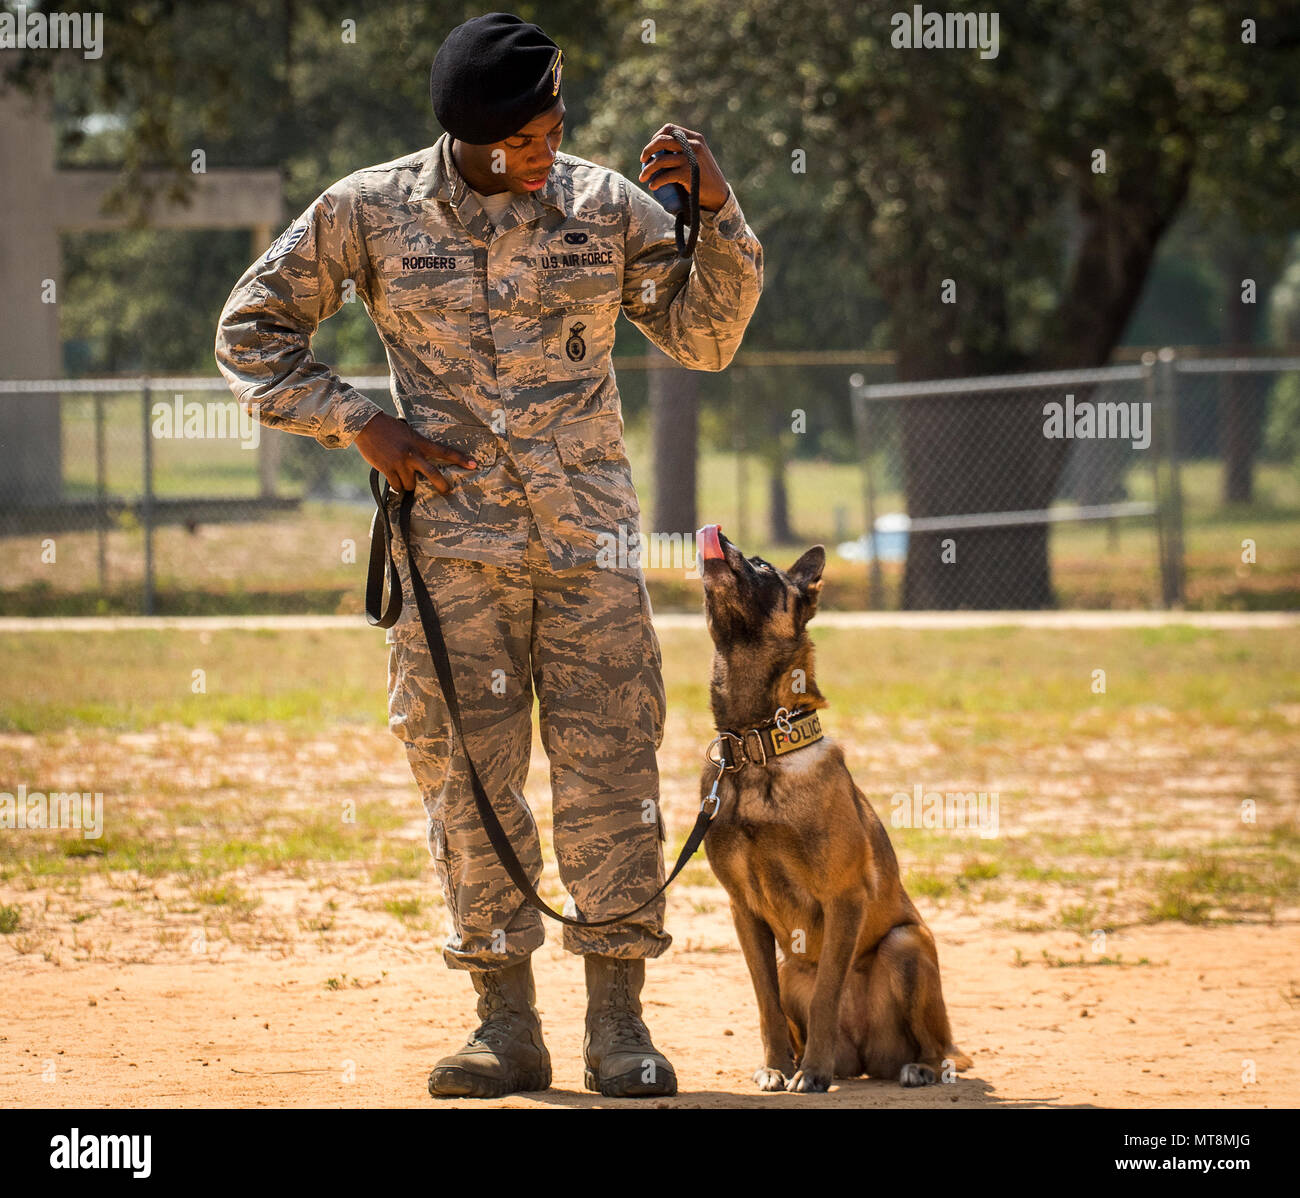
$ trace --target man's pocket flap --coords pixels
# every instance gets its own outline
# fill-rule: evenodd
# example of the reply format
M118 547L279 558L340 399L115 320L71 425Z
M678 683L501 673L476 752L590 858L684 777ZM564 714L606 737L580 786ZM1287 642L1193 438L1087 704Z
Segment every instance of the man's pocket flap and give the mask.
M618 413L604 413L599 415L562 426L554 432L554 440L561 460L567 465L574 465L595 460L616 459L625 457L622 439L622 422Z

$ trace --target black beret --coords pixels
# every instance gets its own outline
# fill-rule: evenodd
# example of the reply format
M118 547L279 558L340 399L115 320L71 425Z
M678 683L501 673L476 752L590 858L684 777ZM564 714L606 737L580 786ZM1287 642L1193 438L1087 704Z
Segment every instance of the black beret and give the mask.
M486 145L506 139L559 101L562 51L538 26L507 13L490 13L462 23L450 33L434 57L430 77L431 98L436 119L452 137L470 144Z

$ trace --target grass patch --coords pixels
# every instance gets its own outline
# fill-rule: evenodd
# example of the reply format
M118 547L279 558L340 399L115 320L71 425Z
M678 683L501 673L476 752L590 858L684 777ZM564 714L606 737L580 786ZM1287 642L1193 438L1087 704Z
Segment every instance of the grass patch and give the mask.
M372 868L369 874L370 883L380 885L395 881L409 881L418 880L425 876L425 861L415 854L412 854L384 862Z
M1263 637L1254 632L1184 629L1116 629L1069 635L1042 629L948 630L872 630L820 627L810 626L818 651L818 682L831 700L828 732L845 740L844 722L858 711L885 718L950 717L933 728L961 753L1003 750L1031 736L1106 734L1124 714L1139 710L1195 714L1214 725L1251 727L1275 705L1300 703L1300 637ZM78 634L74 639L52 631L0 635L0 654L8 667L0 676L0 731L34 734L77 728L136 731L171 723L186 728L272 723L298 735L335 725L344 739L348 723L380 727L386 720L386 650L372 629L349 631L256 632L159 630ZM660 633L674 709L703 714L707 709L705 673L711 645L701 627ZM1091 671L1107 668L1107 694L1091 693ZM207 694L191 693L192 670L207 671ZM950 737L963 726L974 728L968 743ZM889 778L885 798L907 780Z
M368 981L355 977L350 977L345 972L338 976L327 978L323 984L325 989L331 991L337 991L345 989L365 989L380 985L387 974L387 970L382 970L379 977Z
M1057 916L1060 926L1073 931L1083 938L1099 930L1111 930L1101 921L1097 911L1093 906L1084 904L1061 907Z
M938 899L946 896L953 890L953 883L944 877L931 873L924 873L913 872L906 874L905 888L910 896L922 896L928 898Z
M404 920L417 917L422 913L424 903L418 896L386 900L382 905L383 910L396 918Z
M50 878L81 870L107 874L133 872L149 879L177 875L200 879L247 868L286 869L321 862L377 861L377 867L389 864L385 859L391 853L393 870L402 871L406 857L416 856L409 845L390 836L406 819L386 803L368 803L355 824L309 811L282 810L275 820L259 819L254 808L232 817L191 812L186 804L176 804L163 821L120 815L113 820L114 830L95 841L65 838L56 833L31 831L21 841L14 837L0 837L0 862L7 872Z
M1067 885L1081 882L1090 876L1080 871L1064 868L1054 865L1045 866L1026 861L1016 862L1012 870L1012 876L1018 881Z
M1174 921L1192 925L1199 925L1207 923L1211 905L1208 901L1197 899L1187 892L1162 887L1159 896L1151 903L1147 917L1148 922Z
M351 722L378 724L385 722L385 645L372 629L358 629L356 633L315 631L293 633L150 630L69 636L58 633L0 634L0 655L8 667L0 676L0 731L35 733L83 726L134 732L167 723L187 728L270 722L301 730ZM192 671L205 669L206 694L192 694Z
M256 896L249 895L232 883L207 884L194 887L191 892L195 901L203 905L221 908L235 918L248 918L261 904L262 900Z
M4 904L0 906L0 934L8 935L14 933L21 925L21 909L15 905Z
M1096 958L1085 958L1082 954L1074 960L1062 958L1043 950L1042 955L1046 966L1050 968L1066 968L1127 967L1148 966L1152 963L1144 956L1136 961L1125 961L1121 953L1114 957L1104 956Z
M963 864L959 874L960 878L970 881L990 880L1001 876L1001 867L996 861L988 860L972 860Z
M1170 871L1158 877L1156 896L1148 912L1148 921L1173 920L1190 924L1210 923L1213 912L1221 912L1219 918L1262 913L1271 915L1279 901L1295 901L1300 880L1300 869L1295 858L1283 854L1272 853L1248 859L1233 859L1218 855L1194 856L1187 866Z

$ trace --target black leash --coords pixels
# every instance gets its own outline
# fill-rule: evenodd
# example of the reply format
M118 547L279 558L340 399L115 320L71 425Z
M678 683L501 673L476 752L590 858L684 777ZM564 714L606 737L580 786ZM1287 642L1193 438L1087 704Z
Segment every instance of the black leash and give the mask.
M689 215L679 211L676 216L675 237L679 257L686 258L693 256L698 236L700 221L699 192L699 167L696 155L683 131L676 127L672 127L671 134L680 145L687 159L691 169L691 186L689 191L688 206ZM683 231L688 219L690 227L689 239L684 238Z
M410 517L415 492L402 492L398 523L405 543L408 568L423 631L453 726L466 757L476 806L488 838L499 860L530 906L558 921L571 926L600 927L620 922L639 912L659 898L698 849L719 806L716 783L712 792L702 803L696 822L667 881L646 901L632 910L600 920L572 919L549 908L537 894L518 859L482 785L461 727L458 701L451 665L436 608L415 563L410 534ZM371 468L370 484L377 508L371 532L371 549L366 591L366 616L370 625L388 629L400 617L403 601L400 579L392 554L392 530L387 501L391 489L385 479L381 491L379 471ZM380 610L386 572L389 600Z

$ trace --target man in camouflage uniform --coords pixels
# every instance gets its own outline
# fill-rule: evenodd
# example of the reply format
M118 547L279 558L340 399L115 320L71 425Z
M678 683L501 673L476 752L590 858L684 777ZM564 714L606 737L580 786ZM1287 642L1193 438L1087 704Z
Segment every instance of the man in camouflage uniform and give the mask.
M467 747L502 825L534 885L543 871L538 832L523 793L530 756L534 686L552 775L554 841L569 914L593 921L646 901L664 879L656 757L665 711L659 647L640 566L597 552L639 525L611 356L620 309L663 351L689 368L720 371L732 360L762 289L762 251L701 135L686 131L699 160L701 221L694 260L676 255L673 218L653 199L615 171L558 151L562 130L561 51L534 25L493 13L453 30L435 60L431 85L436 116L448 131L426 150L348 176L322 194L238 282L221 317L215 352L233 391L266 425L313 436L326 447L356 446L400 490L416 490L411 526L415 561L441 616L468 745L455 740L413 601L400 532L393 547L404 591L403 618L388 632L390 726L405 746L427 812L429 841L454 929L443 951L448 965L472 972L481 1023L462 1051L438 1063L430 1078L431 1093L489 1096L550 1085L550 1065L534 1003L530 955L544 940L542 920L509 880L477 816L464 756ZM663 898L608 928L563 927L563 947L585 958L589 999L584 1054L587 1086L612 1095L674 1094L676 1077L640 1019L644 961L668 949ZM386 346L394 400L405 421L395 420L311 357L309 339L355 288ZM664 126L641 153L670 152L640 175L690 185L686 159Z

